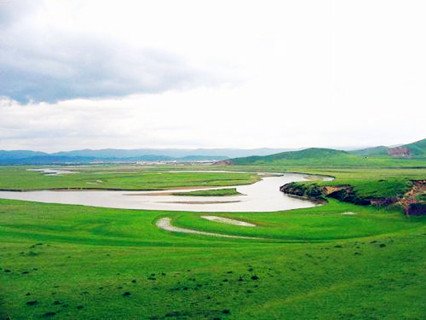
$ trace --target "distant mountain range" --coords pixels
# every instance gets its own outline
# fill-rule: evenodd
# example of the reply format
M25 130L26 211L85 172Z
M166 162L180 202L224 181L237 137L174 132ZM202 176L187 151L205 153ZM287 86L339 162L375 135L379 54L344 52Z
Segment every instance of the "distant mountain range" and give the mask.
M382 146L350 151L321 148L310 148L292 152L288 149L273 149L269 148L251 149L232 149L228 148L218 149L109 149L93 150L89 149L49 153L26 150L14 150L10 151L0 150L0 165L34 165L67 164L114 163L122 163L171 161L184 162L209 161L224 161L224 163L243 164L266 163L297 163L301 162L322 164L332 162L344 164L357 162L361 158L403 158L426 159L426 138L416 142L395 147Z
M249 149L236 149L225 148L221 149L109 149L93 150L89 149L48 153L36 151L24 150L0 150L0 165L33 165L66 164L112 163L129 163L141 161L146 162L173 161L184 162L207 161L216 161L239 157L254 155L267 155L282 152L289 149L273 149L269 148Z

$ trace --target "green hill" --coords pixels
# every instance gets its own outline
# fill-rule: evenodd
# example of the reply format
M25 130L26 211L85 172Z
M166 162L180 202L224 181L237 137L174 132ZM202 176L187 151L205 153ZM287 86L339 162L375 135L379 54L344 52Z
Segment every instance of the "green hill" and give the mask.
M330 158L346 156L350 156L348 152L343 151L339 150L322 148L309 148L298 151L284 152L268 156L264 158L275 159L307 159L326 158Z
M404 147L408 148L411 154L411 155L416 156L422 156L422 157L426 156L426 139L422 139L413 143L407 144L402 147Z
M361 149L352 151L350 152L357 155L366 156L379 155L383 156L384 155L388 155L388 147L384 146L377 146L379 147L374 147L363 149Z
M338 163L352 162L360 157L358 157L345 151L321 148L310 148L298 151L284 152L267 156L256 156L234 159L230 162L237 165L258 164L302 164L300 163L309 164L317 164L315 165Z
M426 139L425 139L395 148L390 148L383 146L352 151L350 152L340 150L321 148L310 148L298 151L284 152L266 156L255 156L231 159L230 163L236 165L259 165L276 166L297 167L301 166L322 167L365 167L369 166L380 167L424 167L426 164L425 160L426 156Z
M426 157L426 139L423 139L409 144L402 145L397 147L391 147L381 146L363 149L351 151L352 155L353 154L364 156L390 156L393 150L399 149L400 152L408 151L408 157L421 158ZM397 154L392 157L398 157L398 154Z

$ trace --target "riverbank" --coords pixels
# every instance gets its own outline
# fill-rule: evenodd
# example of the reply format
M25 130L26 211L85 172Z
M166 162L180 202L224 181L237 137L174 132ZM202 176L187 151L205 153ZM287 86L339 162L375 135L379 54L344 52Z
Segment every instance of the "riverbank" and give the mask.
M417 180L415 181L411 181L407 189L399 191L393 197L375 197L359 195L354 187L349 185L320 185L316 183L291 182L280 187L280 191L286 194L292 195L313 200L321 200L327 198L332 198L340 201L347 202L359 205L370 205L382 207L391 206L401 207L407 215L426 215L426 204L420 196L426 193L426 180Z

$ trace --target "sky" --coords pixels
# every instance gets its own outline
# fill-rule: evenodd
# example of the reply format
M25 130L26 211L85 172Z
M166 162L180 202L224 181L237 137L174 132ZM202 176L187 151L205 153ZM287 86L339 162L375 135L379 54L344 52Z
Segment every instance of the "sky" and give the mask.
M0 150L28 149L48 152L88 148L254 148L263 147L286 148L321 147L349 148L406 143L426 138L426 18L426 1L367 0L235 1L184 0L128 1L0 0Z

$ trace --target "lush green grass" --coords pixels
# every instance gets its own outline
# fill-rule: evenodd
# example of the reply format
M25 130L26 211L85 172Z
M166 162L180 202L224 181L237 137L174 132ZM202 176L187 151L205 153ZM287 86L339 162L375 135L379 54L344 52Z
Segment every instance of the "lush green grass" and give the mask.
M298 151L285 152L266 156L255 156L233 159L232 163L236 165L277 166L282 167L327 168L382 168L389 167L393 168L408 167L421 167L426 168L426 159L424 155L424 146L426 140L416 143L412 149L416 151L416 155L412 158L402 159L379 154L372 156L366 156L362 154L358 154L339 150L316 148L311 148Z
M203 186L224 186L250 184L260 179L256 174L241 173L205 172L153 172L145 171L139 166L127 166L123 167L119 166L90 166L72 168L78 173L53 176L45 175L39 172L28 171L26 167L0 167L0 189L19 190L62 189L112 189L135 190L160 190L168 188Z
M368 198L395 198L402 197L412 187L412 183L410 179L403 177L389 177L386 179L369 178L365 179L353 178L343 178L341 177L333 181L298 182L298 184L308 184L324 186L340 186L345 185L352 186L356 194L361 197Z
M162 190L170 188L201 186L226 186L248 184L256 181L260 178L254 174L237 172L233 173L219 172L187 172L188 168L192 170L219 170L257 172L296 172L329 175L335 177L333 181L318 182L322 185L352 185L359 196L366 197L398 197L410 189L412 180L426 179L426 160L421 162L424 167L414 168L403 167L399 168L377 167L361 168L357 166L350 166L344 168L293 166L271 163L265 164L224 166L162 166L144 167L132 165L122 166L91 166L71 167L79 173L56 176L47 176L37 172L26 171L27 167L0 167L0 189L23 190L30 190L64 188L144 190ZM169 170L180 170L183 172L166 172Z
M358 198L402 198L406 192L411 189L413 180L426 180L426 160L419 151L424 150L426 139L410 145L410 148L414 148L418 157L411 159L397 159L386 156L369 157L331 149L306 149L301 151L289 152L263 157L253 157L234 159L234 170L281 172L285 171L328 175L334 177L334 181L299 182L302 184L314 183L323 186L351 186Z
M362 197L378 198L395 197L400 197L412 187L412 180L421 180L426 178L426 168L422 169L409 169L400 168L398 169L327 169L318 171L316 170L308 170L311 172L319 172L322 174L327 174L335 177L335 180L331 181L317 182L321 185L348 185L352 186L357 194Z
M419 201L424 202L426 202L426 193L422 193L422 194L417 195L416 199Z
M0 276L2 308L13 319L39 319L49 312L55 312L54 319L319 319L422 319L426 311L424 300L426 281L424 266L426 258L425 242L426 226L423 218L407 218L395 211L386 211L334 202L320 207L273 213L237 213L220 215L250 221L260 225L255 228L243 228L200 219L197 213L120 210L0 200ZM171 233L157 229L154 223L159 217L172 217L177 225L210 231L270 238L254 240L228 239ZM341 215L348 211L358 213L351 216ZM35 305L26 305L31 301L36 301Z
M367 237L396 232L409 228L405 219L401 219L401 213L396 211L373 209L369 207L357 206L345 203L340 203L331 199L326 206L320 206L309 209L303 209L274 213L235 213L225 214L215 213L216 216L224 216L257 224L257 228L238 228L225 224L208 222L203 219L195 219L198 214L185 213L176 217L176 223L180 226L221 233L277 239L287 241L309 241L307 242ZM354 213L354 215L344 215L348 212ZM411 227L418 227L414 222Z
M224 188L222 189L201 190L186 192L177 192L173 193L173 195L182 196L229 196L242 195L235 189L237 188Z
M0 316L16 319L156 319L423 319L426 312L424 297L426 293L426 222L425 217L407 218L400 211L359 206L333 201L315 208L269 213L214 213L220 216L247 221L258 225L251 229L200 219L201 213L124 210L0 200ZM246 183L258 179L257 175L236 173L169 173L165 171L176 167L97 166L78 168L79 174L49 177L21 168L0 168L0 187L11 189L78 188L100 188L87 183L102 179L103 188L144 189L161 189L190 186L221 186ZM364 195L388 196L404 192L412 180L425 179L425 168L327 168L270 165L228 166L226 170L275 172L294 171L331 175L337 179L326 184L351 184ZM154 222L163 217L170 217L177 226L211 232L253 237L257 239L232 239L173 233L157 229ZM204 170L205 166L190 168Z
M408 149L410 153L410 157L417 157L424 158L426 154L426 138L418 141L411 143L403 145L400 147ZM389 147L381 146L377 146L379 147L375 147L357 150L351 151L351 153L364 156L384 156L389 157L388 153L389 151Z
M389 156L387 147L382 146L353 151L349 152L340 150L320 148L310 148L297 151L291 151L265 156L253 156L234 159L231 161L237 165L270 165L293 166L332 168L333 167L342 167L344 168L351 167L410 167L419 166L426 167L426 138L412 143L401 146L408 149L411 157L402 159Z
M423 167L419 168L409 168L405 167L397 168L361 168L357 167L339 168L331 168L327 167L323 168L311 167L271 165L252 165L226 166L227 170L262 172L292 172L307 173L319 175L327 175L335 178L333 181L315 181L316 184L333 186L340 185L348 185L352 186L358 195L362 197L397 197L402 195L410 189L413 180L422 180L426 179L426 160L422 162Z
M418 141L402 146L409 149L411 154L415 156L420 156L425 157L426 155L426 139L423 139Z

